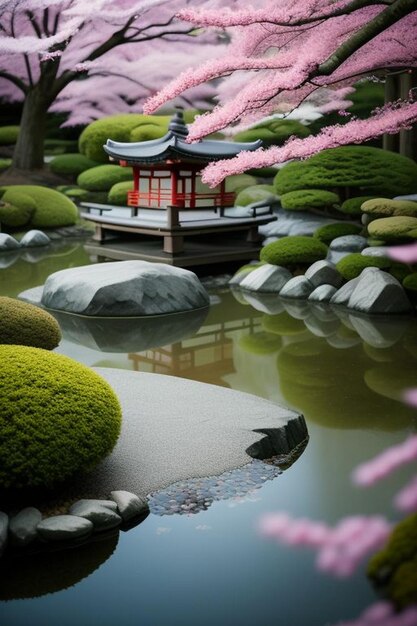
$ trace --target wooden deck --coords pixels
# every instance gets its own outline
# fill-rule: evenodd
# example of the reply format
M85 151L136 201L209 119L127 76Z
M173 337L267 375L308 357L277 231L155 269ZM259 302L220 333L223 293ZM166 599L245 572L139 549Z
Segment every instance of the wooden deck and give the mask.
M82 213L83 218L95 224L95 232L92 242L85 245L88 253L97 257L121 260L136 259L161 262L180 267L249 260L256 258L260 249L258 226L277 219L271 214L248 218L228 218L208 209L177 211L173 216L170 211L147 209L136 210L129 207L112 207L90 203L81 203L88 211Z

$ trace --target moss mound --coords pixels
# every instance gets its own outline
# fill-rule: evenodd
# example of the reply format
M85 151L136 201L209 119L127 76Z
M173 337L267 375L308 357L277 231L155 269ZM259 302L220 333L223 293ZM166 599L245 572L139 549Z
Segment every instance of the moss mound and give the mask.
M315 231L313 236L326 244L328 244L334 239L341 236L351 235L355 235L360 233L362 229L359 225L339 222L337 222L332 224L328 224L320 227Z
M134 185L133 180L117 183L112 186L108 194L108 201L109 203L121 206L127 206L127 192L134 189L133 188Z
M364 202L362 205L361 210L367 214L383 216L404 216L417 217L417 202L402 200L395 200L384 198L374 198Z
M14 345L0 347L0 384L2 391L0 402L0 421L2 436L0 443L0 488L49 487L70 477L77 472L90 470L113 449L119 435L121 422L121 409L117 398L108 383L90 369L67 357L40 349Z
M254 168L246 171L247 174L257 177L266 178L274 178L277 172L277 168L271 167L264 167L260 168Z
M0 158L0 172L4 171L5 170L10 167L12 163L12 159L8 158Z
M86 170L87 170L100 164L88 158L85 155L77 153L70 153L57 156L49 163L51 171L59 175L68 176L77 176Z
M275 200L279 200L275 193L274 187L272 185L260 184L259 185L249 186L244 189L237 194L235 201L235 206L246 206L251 203L273 198Z
M345 280L350 280L360 275L363 270L368 267L376 267L382 269L386 269L390 267L391 263L389 259L382 257L374 257L362 255L359 253L353 253L344 257L336 264L336 268Z
M301 211L313 208L326 209L337 208L340 203L339 196L335 193L329 191L316 189L303 189L296 191L288 192L281 196L281 204L284 209L289 210Z
M336 188L343 188L358 189L365 195L373 195L392 196L411 193L415 192L415 181L417 177L417 163L404 156L377 148L362 146L345 146L324 150L305 161L296 161L289 163L280 170L273 181L278 195L301 189L320 188L332 190Z
M12 145L16 143L19 135L20 127L16 125L10 125L8 126L4 126L0 127L0 145L4 146L7 145Z
M368 233L373 238L385 241L394 241L400 239L414 239L413 233L417 228L417 217L396 216L396 217L379 218L368 224Z
M132 173L131 168L109 164L107 165L100 165L87 170L80 174L77 179L77 185L83 189L94 192L99 191L104 191L108 192L115 184L127 181L131 181L132 177Z
M0 223L9 228L17 228L29 223L36 209L36 203L31 197L17 190L11 189L6 191L2 198L3 206L0 206Z
M359 196L352 198L348 199L343 202L339 209L343 213L351 215L361 215L362 211L361 207L363 203L369 200L373 200L373 196Z
M236 134L233 141L240 142L250 142L262 139L264 146L277 145L282 145L289 137L294 136L303 138L310 135L310 131L306 126L295 120L274 119L262 122L251 128Z
M1 200L5 202L17 207L19 209L27 211L32 211L32 207L35 206L34 212L31 215L28 224L34 227L41 228L50 228L73 225L77 221L78 215L77 208L73 202L63 194L55 190L40 186L28 185L17 185L6 187Z
M279 265L285 267L303 264L310 264L326 257L328 249L325 244L312 237L298 236L288 236L280 239L267 245L261 250L260 257L261 261L275 265Z
M143 124L133 129L130 133L130 142L138 142L151 140L156 139L162 137L166 134L167 130L167 126L164 124L147 123L149 124Z
M246 352L258 355L264 355L276 352L281 348L282 343L281 338L276 335L266 332L258 332L249 335L245 335L239 338L238 345Z
M31 304L20 301L12 298L0 296L0 344L9 344L31 346L48 350L52 350L57 347L61 339L61 333L59 325L53 316L39 308Z

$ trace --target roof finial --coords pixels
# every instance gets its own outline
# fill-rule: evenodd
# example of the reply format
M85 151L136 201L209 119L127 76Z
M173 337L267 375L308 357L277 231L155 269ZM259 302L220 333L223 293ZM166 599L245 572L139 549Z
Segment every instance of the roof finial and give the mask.
M186 137L188 134L188 129L185 123L184 118L182 107L176 106L176 112L172 118L169 124L168 129L175 135L181 137Z

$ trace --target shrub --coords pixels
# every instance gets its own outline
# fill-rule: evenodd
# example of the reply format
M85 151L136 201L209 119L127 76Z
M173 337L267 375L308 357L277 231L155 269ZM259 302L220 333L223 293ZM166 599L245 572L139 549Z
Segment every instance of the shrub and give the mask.
M385 241L390 241L400 239L414 238L412 231L417 228L417 217L397 216L377 219L368 224L368 232L371 237Z
M133 129L130 133L130 142L139 142L152 140L157 139L164 136L167 131L167 126L153 123L149 123L147 124L143 124Z
M383 216L406 216L417 217L417 202L402 200L395 200L384 198L374 198L364 202L362 205L361 210L367 214Z
M131 132L143 125L149 126L151 124L163 128L166 133L171 116L152 116L137 114L123 114L110 116L94 121L85 128L81 134L79 140L79 151L87 157L100 163L108 163L108 155L103 151L103 146L108 139L125 142L132 141L131 136Z
M324 190L311 189L303 189L296 191L288 192L281 196L281 203L283 208L287 210L304 210L312 208L319 208L321 209L334 208L338 206L340 202L339 197L336 193Z
M119 436L121 420L121 411L118 399L108 383L90 369L65 356L36 348L12 345L14 346L0 346L0 384L2 391L0 402L0 420L2 436L0 443L0 486L4 488L39 487L49 487L70 477L77 472L90 470L104 457L111 452Z
M304 125L298 121L294 120L274 119L264 121L249 129L236 134L233 141L240 142L252 142L261 139L265 146L276 145L281 145L291 136L295 136L303 138L310 135L310 130Z
M294 266L302 264L310 264L326 257L328 249L325 244L312 237L300 236L288 236L280 239L267 245L261 250L260 257L261 261L275 265L286 266Z
M68 176L77 176L84 171L98 165L98 163L88 158L84 155L77 153L69 153L57 156L50 162L50 167L51 171L59 175Z
M257 177L266 178L273 178L277 173L277 168L271 167L263 167L261 168L257 168L251 169L246 171L247 174Z
M374 257L362 255L359 253L353 253L344 257L336 264L336 268L345 280L350 280L360 275L363 270L368 267L376 267L382 269L386 269L390 267L391 263L389 259L382 257Z
M77 179L77 185L82 188L89 191L109 191L113 185L120 182L127 181L132 179L132 168L109 164L107 165L100 165L87 170L80 174Z
M12 298L0 296L0 344L10 344L30 346L48 350L52 350L57 347L61 339L61 333L59 325L53 316L36 306Z
M119 182L112 186L108 194L108 202L112 204L123 206L127 206L127 192L133 189L134 185L133 180L129 180L131 181Z
M5 192L2 198L2 202L9 202L18 208L21 209L35 204L35 210L31 217L29 225L39 228L50 228L73 225L76 221L78 216L77 208L73 202L63 194L55 190L40 186L28 185L13 185L5 188Z
M78 140L46 138L44 142L44 149L45 155L60 155L68 153L76 153L78 148Z
M417 272L412 272L414 273L410 273L403 279L402 284L405 289L409 291L416 292L417 292Z
M10 167L12 163L12 159L8 158L0 158L0 172L4 171L5 170Z
M245 188L236 195L235 202L235 206L245 206L252 203L269 198L273 198L276 200L278 200L272 185L260 184L259 185L249 186Z
M10 189L6 191L1 200L6 204L4 206L0 206L0 223L9 228L17 228L23 226L29 222L36 209L36 203L31 197L19 191L10 188Z
M328 224L320 227L315 231L313 236L319 240L327 244L337 237L348 235L355 235L360 233L362 229L360 225L340 222L335 222L337 223Z
M278 194L284 194L298 189L321 188L327 189L344 188L357 189L362 191L364 195L374 195L392 196L411 193L415 192L415 180L417 176L417 163L407 157L377 148L362 146L343 146L324 150L308 159L301 161L294 161L287 164L279 171L274 180L274 185Z
M359 196L352 198L348 199L343 202L339 209L341 212L352 215L361 215L362 213L361 207L363 203L369 200L373 200L373 196Z
M6 126L0 127L0 145L4 146L7 145L12 145L16 143L19 135L20 127L16 125Z

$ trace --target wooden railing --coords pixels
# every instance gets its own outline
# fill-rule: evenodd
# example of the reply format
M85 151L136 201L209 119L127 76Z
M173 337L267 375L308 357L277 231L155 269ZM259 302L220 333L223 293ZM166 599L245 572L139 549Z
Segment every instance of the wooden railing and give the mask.
M191 208L228 207L233 206L235 195L233 192L228 192L223 195L218 193L200 193L202 194L180 193L176 195L176 206L183 208ZM167 205L172 204L172 195L171 191L157 191L149 193L131 190L127 192L127 202L128 206L153 208L151 204L155 204L159 207L163 203ZM204 207L197 205L202 201L207 201Z

